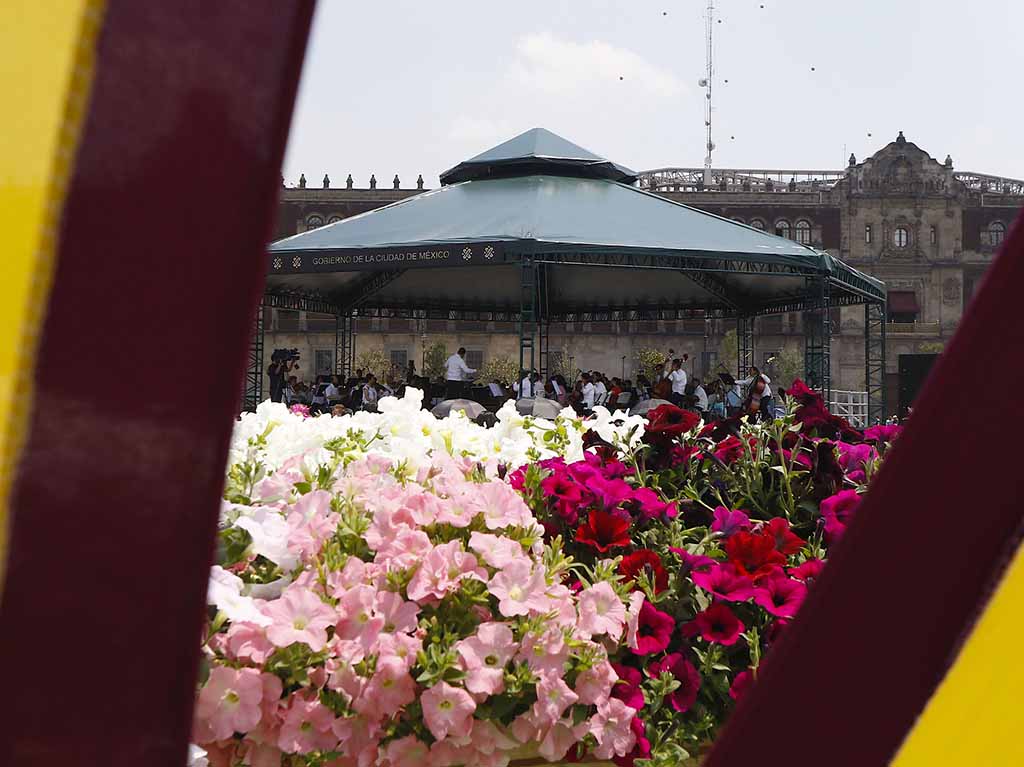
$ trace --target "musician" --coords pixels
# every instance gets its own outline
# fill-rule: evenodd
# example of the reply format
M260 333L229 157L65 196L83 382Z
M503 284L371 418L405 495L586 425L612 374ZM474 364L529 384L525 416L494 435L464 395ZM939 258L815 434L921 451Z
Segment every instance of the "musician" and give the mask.
M748 400L755 387L751 385L758 381L763 382L763 387L757 386L760 391L754 393L758 394L759 409L763 416L769 419L773 417L774 412L772 404L772 391L770 387L771 380L767 375L762 373L756 366L751 366L748 377L744 379L737 380L736 384L741 387L751 387L748 391Z
M687 376L686 372L682 367L682 359L677 358L673 362L673 367L671 372L668 377L671 383L672 400L677 406L682 407L685 405L685 399L687 384Z

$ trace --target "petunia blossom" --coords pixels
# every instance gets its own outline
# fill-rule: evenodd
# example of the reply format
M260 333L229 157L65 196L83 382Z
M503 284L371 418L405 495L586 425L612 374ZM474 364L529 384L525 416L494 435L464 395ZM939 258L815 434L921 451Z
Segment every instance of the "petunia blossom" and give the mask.
M535 722L544 727L553 726L563 715L565 710L577 702L578 697L561 677L560 673L553 671L546 671L540 675L536 688L537 699L532 708Z
M534 568L528 559L519 559L511 562L504 568L495 574L488 583L488 591L499 600L499 612L506 617L530 614L531 611L543 612L549 604L545 593L547 585L543 569L539 567Z
M762 580L759 584L754 597L755 602L773 615L784 618L791 618L795 616L807 593L807 588L804 584L780 574Z
M631 726L636 711L621 701L613 698L606 702L598 704L597 711L589 721L589 731L598 743L593 755L599 759L609 759L615 756L625 756L635 747L636 737Z
M581 633L587 636L606 634L612 639L616 641L622 636L627 610L609 582L601 582L579 593L579 617L578 628Z
M586 521L577 529L575 537L576 542L593 548L602 553L606 553L612 549L629 546L632 542L629 535L630 520L607 511L595 510L589 513Z
M337 620L337 613L309 589L292 587L287 590L281 598L267 604L263 611L275 622L267 628L267 638L277 647L287 647L296 642L304 643L315 652L322 650L327 642L327 628L333 626Z
M714 565L708 572L694 572L690 577L696 585L709 593L726 601L741 602L751 599L754 595L754 585L751 579L738 573L735 567L726 563Z
M621 700L628 706L636 710L642 709L645 703L643 694L640 686L643 680L642 671L633 667L613 662L612 667L618 679L612 688L611 697Z
M861 502L861 496L854 490L843 490L838 493L823 500L820 505L820 509L824 522L825 531L830 543L838 541L844 534L847 526L852 519Z
M618 678L613 666L606 660L602 660L590 668L579 673L576 679L575 691L579 698L579 702L585 705L591 705L608 698Z
M819 578L825 566L825 562L820 559L810 559L800 565L789 569L789 574L791 577L809 584Z
M490 622L479 625L475 634L456 643L455 647L460 657L462 667L467 671L466 689L475 694L494 695L504 691L504 674L506 665L516 653L518 646L508 625L502 623Z
M660 676L664 672L670 673L679 683L679 687L668 695L669 703L674 710L681 713L690 709L696 700L701 683L701 676L691 662L678 653L671 653L648 665L647 672L652 678Z
M731 563L739 574L751 578L755 581L772 573L779 566L785 563L785 555L777 551L774 536L767 533L738 532L724 541L723 547Z
M259 670L251 668L234 669L218 665L212 669L206 684L200 691L196 706L197 731L205 737L199 738L202 744L229 738L234 732L246 732L255 727L261 718L261 704L263 696L263 684Z
M668 646L675 623L674 619L669 615L656 609L650 602L645 600L639 611L635 641L635 647L632 647L634 654L645 655L662 652Z
M775 517L763 524L762 533L771 535L775 541L776 550L784 555L789 556L796 554L806 545L805 541L793 533L788 522L780 517Z
M467 691L442 681L425 690L420 697L425 725L436 740L442 741L449 737L464 738L470 735L473 722L473 713L476 709L476 704Z
M705 641L712 642L727 646L735 644L745 627L739 619L724 603L716 602L697 615L694 620L684 626L683 630L684 636L701 636Z
M664 567L659 556L654 551L647 549L639 549L623 557L617 569L627 583L633 582L642 571L647 573L656 593L664 591L668 586L668 572Z
M749 517L744 511L738 510L731 510L723 506L717 506L713 512L714 520L711 526L711 532L721 533L723 537L728 537L737 532L751 530L751 523Z
M360 697L353 701L353 708L358 712L374 718L387 718L397 713L404 706L414 701L416 697L416 686L403 660L395 656L378 658L375 672Z
M335 717L331 710L322 704L315 698L306 698L300 693L295 693L292 697L278 736L278 748L287 753L307 754L316 751L330 751L338 744L338 738L333 729Z

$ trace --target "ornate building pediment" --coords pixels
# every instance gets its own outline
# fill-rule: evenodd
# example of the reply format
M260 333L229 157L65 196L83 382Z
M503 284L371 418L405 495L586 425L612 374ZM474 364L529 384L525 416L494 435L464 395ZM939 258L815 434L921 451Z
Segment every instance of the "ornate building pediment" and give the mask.
M848 168L848 189L851 194L867 196L951 196L960 192L963 186L953 176L952 160L948 158L946 163L940 163L915 144L907 141L901 131L897 138L865 161Z

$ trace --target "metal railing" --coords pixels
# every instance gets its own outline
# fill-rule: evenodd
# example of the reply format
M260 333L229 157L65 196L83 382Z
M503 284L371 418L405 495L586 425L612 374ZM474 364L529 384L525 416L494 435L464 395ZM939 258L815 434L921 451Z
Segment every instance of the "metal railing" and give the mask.
M854 391L832 390L829 405L829 409L832 414L844 418L853 425L862 428L868 426L868 393L864 391Z

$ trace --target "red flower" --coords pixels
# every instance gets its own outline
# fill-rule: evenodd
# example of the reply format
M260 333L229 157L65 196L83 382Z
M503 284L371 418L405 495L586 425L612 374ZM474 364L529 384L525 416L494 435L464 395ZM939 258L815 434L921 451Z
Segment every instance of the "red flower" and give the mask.
M783 565L786 560L785 556L776 550L774 535L763 533L737 532L725 540L723 547L731 563L738 574L749 577L756 581L774 572L778 566Z
M651 747L649 739L646 738L646 730L644 722L638 717L634 716L631 722L631 729L636 738L636 744L631 752L624 756L613 756L612 761L619 767L633 767L635 760L640 759L649 759L651 755Z
M598 510L590 512L586 522L577 529L575 538L577 542L590 546L602 553L607 553L611 548L630 546L631 542L629 534L630 521L615 514Z
M708 642L714 642L727 646L734 644L744 629L744 625L724 603L716 602L706 610L696 616L694 620L684 626L683 631L684 636L693 637L699 635Z
M825 522L825 531L828 536L830 544L840 539L861 502L861 496L854 490L844 490L822 501L820 505L820 510Z
M670 672L676 680L680 682L680 686L668 696L671 707L676 711L681 713L690 709L696 701L701 682L701 678L696 668L679 653L673 653L665 656L661 659L650 664L647 668L647 672L652 678L656 678L666 671Z
M832 416L825 405L822 396L808 388L803 381L797 379L787 391L787 396L797 401L800 405L796 412L796 420L808 430L829 425Z
M644 707L645 703L641 687L643 679L640 671L635 668L612 662L612 667L618 677L611 690L611 697L619 699L626 705L639 711Z
M682 409L670 404L665 404L651 410L647 413L648 423L644 434L657 438L673 438L678 437L694 428L700 421L699 416L694 412Z
M754 682L754 676L751 670L747 669L736 676L733 681L730 687L729 694L733 700L738 701L752 686Z
M785 618L791 618L795 616L807 593L806 585L782 575L775 576L763 579L755 593L754 600L768 612L775 616Z
M798 553L805 546L805 541L791 531L789 524L785 519L777 517L768 521L764 526L764 532L773 536L777 551L788 556Z
M627 583L635 580L641 571L646 571L654 585L655 592L659 593L665 590L668 584L668 573L663 566L659 556L653 551L646 549L640 549L624 557L618 568L619 572L624 578Z
M644 601L638 616L634 654L645 655L660 653L666 649L670 641L675 622L671 616L658 610L649 601Z
M731 435L717 444L714 451L714 456L727 465L735 462L743 457L745 453L745 449L742 441L735 436ZM752 437L747 441L751 452L755 451L758 443L756 439Z
M541 487L545 496L553 502L558 515L567 525L574 525L578 520L578 509L583 505L583 493L579 485L564 471L557 471L541 481Z

